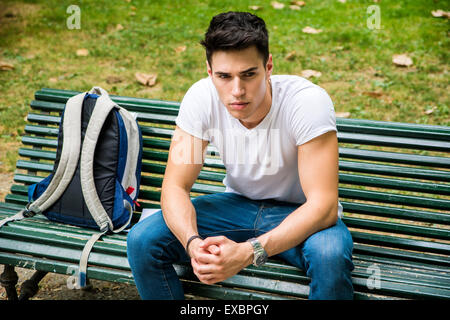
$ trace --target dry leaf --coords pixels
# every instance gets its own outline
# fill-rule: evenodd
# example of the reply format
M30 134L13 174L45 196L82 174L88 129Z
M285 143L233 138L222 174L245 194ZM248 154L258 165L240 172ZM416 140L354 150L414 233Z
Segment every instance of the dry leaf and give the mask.
M305 6L306 3L303 1L291 1L290 3L293 5L295 5L300 7Z
M304 28L301 30L305 33L312 34L317 34L323 31L320 29L316 29L308 26Z
M124 29L124 28L121 24L117 24L115 29L116 31L120 31Z
M367 91L363 92L363 94L371 97L378 98L382 96L384 94L381 92L380 92Z
M263 8L260 6L253 5L249 6L249 10L250 9L255 11L260 10Z
M180 53L185 51L187 47L184 45L185 46L180 46L174 49L176 51L174 52Z
M300 6L296 5L291 5L288 7L292 10L299 10L302 8Z
M335 116L341 118L349 118L351 115L351 113L349 112L335 112Z
M279 10L279 9L283 9L285 5L282 3L280 3L276 1L272 1L271 4L273 8Z
M295 58L296 54L296 52L294 51L292 51L288 53L285 57L286 60L293 60Z
M109 76L106 78L106 82L109 84L119 83L123 81L123 79L117 76L115 76L111 75L113 76Z
M11 64L3 61L0 61L0 70L3 71L7 71L15 69L13 68L15 67Z
M402 54L398 55L394 55L392 59L392 61L395 65L403 67L407 67L413 64L412 59L405 54Z
M50 77L52 78L49 78L49 82L54 83L58 82L58 79L54 77Z
M346 3L346 0L337 0L341 3Z
M156 82L157 76L156 74L148 74L137 72L135 74L137 81L144 85L149 86L154 86Z
M448 12L438 9L439 10L431 11L431 12L434 17L443 17L450 18L450 12Z
M323 74L321 72L314 70L308 69L301 71L301 76L305 78L315 77L319 77Z
M424 114L428 115L432 114L436 109L437 111L437 107L435 106L434 106L430 109L426 109L428 110L424 111Z
M89 51L88 50L83 48L84 49L79 49L76 51L76 55L79 56L87 56L89 55Z

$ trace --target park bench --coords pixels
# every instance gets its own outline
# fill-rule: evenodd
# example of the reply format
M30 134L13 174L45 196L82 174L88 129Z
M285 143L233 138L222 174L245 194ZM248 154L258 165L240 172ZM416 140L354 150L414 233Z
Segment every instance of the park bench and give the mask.
M353 256L355 268L352 274L356 299L450 299L450 127L338 118L337 122L340 159L339 196L344 209L343 220L350 230L354 240ZM17 277L14 266L37 270L31 279L24 282L21 288L21 299L27 299L37 291L37 283L47 272L70 275L76 271L83 246L94 231L87 229L51 222L40 214L17 222L11 222L0 229L0 264L5 265L1 280L10 299L18 299L16 289ZM27 204L27 185L38 182L52 171L55 154L60 113L67 99L79 92L53 89L43 89L36 92L27 119L11 191L0 204L0 219L15 213ZM309 279L303 271L271 258L261 269L249 266L233 277L216 285L205 285L198 281L187 264L175 265L176 271L182 279L186 294L217 299L290 299L307 298L309 291ZM119 105L138 114L138 119L144 138L143 169L138 209L133 218L133 224L138 221L142 208L159 208L160 192L172 132L180 103L165 101L117 96L111 96ZM105 236L96 243L89 258L88 278L134 284L127 259L126 248L126 233ZM191 197L223 191L224 168L215 149L209 145L205 165L192 189Z

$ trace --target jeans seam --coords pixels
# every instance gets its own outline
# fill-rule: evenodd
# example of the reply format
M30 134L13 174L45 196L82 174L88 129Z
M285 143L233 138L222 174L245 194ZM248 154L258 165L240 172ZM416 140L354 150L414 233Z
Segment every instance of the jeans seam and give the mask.
M164 279L164 286L167 288L172 300L174 299L174 297L169 285L168 286L168 281L166 276L164 270L160 271L162 272ZM164 251L163 248L168 247L171 243L175 241L176 240L170 240L167 244L166 246L161 247L159 254L157 259L160 261Z

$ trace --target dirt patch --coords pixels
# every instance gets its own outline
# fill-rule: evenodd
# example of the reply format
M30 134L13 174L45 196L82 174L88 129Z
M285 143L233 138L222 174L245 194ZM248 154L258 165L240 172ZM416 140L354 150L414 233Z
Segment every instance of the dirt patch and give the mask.
M50 274L49 272L42 280L39 285L39 292L30 300L139 300L140 298L135 285L127 284L115 283L97 280L91 280L92 289L88 291L86 290L68 289L67 282L69 275ZM20 285L34 274L34 270L21 268L15 268L19 278L17 289L19 296L20 294ZM7 300L5 289L0 286L0 300ZM0 268L0 275L3 271L3 265Z
M11 186L13 182L14 173L0 173L0 201L4 201L5 196L9 193Z

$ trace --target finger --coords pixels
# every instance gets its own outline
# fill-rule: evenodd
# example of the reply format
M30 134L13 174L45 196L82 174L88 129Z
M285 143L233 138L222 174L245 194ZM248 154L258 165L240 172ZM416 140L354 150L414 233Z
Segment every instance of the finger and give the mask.
M208 250L211 254L218 255L220 254L220 247L216 245L211 245L205 249Z
M206 253L200 253L195 256L196 261L200 264L214 264L218 263L218 260L216 255L212 254L207 251Z
M223 243L227 240L227 238L223 236L218 236L214 237L209 237L203 240L203 244L202 242L199 247L206 248L212 245L219 245Z

